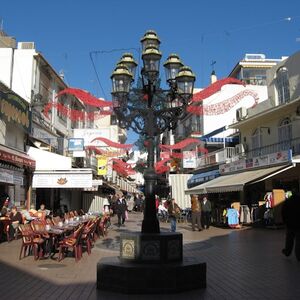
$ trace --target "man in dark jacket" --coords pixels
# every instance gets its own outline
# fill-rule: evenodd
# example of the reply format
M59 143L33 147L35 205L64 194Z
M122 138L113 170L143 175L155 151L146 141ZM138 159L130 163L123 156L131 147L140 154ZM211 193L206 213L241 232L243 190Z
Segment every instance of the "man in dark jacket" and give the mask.
M115 204L115 207L116 213L118 217L118 225L119 227L124 224L125 220L126 212L127 208L127 204L125 199L122 193L119 193L117 196L117 200Z
M291 196L287 198L283 205L282 210L282 216L283 220L286 225L286 234L285 247L282 251L283 255L289 256L291 255L295 240L295 254L298 261L300 261L300 198L299 193L293 192Z
M211 207L211 203L208 199L208 196L206 195L204 195L201 205L202 215L203 228L205 229L209 229L210 225L211 213L212 208Z

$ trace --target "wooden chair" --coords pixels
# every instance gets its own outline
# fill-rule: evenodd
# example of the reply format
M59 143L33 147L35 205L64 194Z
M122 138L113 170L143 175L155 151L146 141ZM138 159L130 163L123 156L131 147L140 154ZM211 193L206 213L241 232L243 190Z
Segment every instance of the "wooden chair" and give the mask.
M69 248L72 248L76 263L81 258L82 250L80 241L84 229L84 225L80 225L76 231L69 236L65 238L61 241L59 243L59 254L58 261L61 261L64 257L64 252L69 250Z
M81 245L86 247L86 249L89 256L91 253L91 249L93 244L94 236L93 236L96 229L97 223L94 221L91 222L86 225L85 225L81 238Z
M108 216L103 216L100 221L98 227L98 232L99 238L101 234L103 237L107 236L108 226L109 220L110 222L110 217Z
M33 231L36 236L40 236L44 241L43 250L42 254L44 255L46 254L50 255L52 242L51 236L49 234L46 229L46 224L47 224L46 220L36 219L31 222L30 225Z
M38 259L39 257L39 248L42 249L41 245L45 242L44 241L39 235L35 235L30 224L21 224L19 227L22 237L22 243L19 258L20 260L24 249L24 258L28 249L28 254L33 248L34 255L34 259Z

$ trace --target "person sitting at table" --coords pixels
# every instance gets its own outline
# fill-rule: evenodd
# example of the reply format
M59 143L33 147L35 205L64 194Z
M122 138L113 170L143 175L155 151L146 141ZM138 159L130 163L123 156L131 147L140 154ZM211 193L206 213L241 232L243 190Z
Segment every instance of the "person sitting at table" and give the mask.
M17 207L15 206L14 205L11 209L11 213L10 213L9 217L12 223L9 226L9 238L12 239L14 238L16 231L20 224L22 224L22 215L21 213L17 211Z
M37 211L40 212L45 213L46 216L50 214L50 210L49 210L45 208L45 204L42 203L40 206L40 209Z
M9 196L4 196L6 197L2 198L1 212L0 215L3 217L7 216L9 212L9 202L10 200Z

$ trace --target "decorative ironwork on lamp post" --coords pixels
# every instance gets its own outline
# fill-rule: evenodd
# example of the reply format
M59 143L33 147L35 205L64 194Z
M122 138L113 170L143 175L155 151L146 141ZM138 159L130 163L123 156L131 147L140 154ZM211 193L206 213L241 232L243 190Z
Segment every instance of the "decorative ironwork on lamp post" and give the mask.
M159 222L156 215L155 200L155 188L157 177L154 167L154 137L160 134L167 130L175 129L178 120L185 116L186 107L191 99L193 92L195 76L189 67L183 65L179 57L175 54L170 55L164 65L166 73L166 79L170 89L163 89L160 85L159 70L162 53L159 50L160 41L155 31L151 31L146 32L141 40L142 46L142 54L143 66L135 88L132 86L135 76L137 64L134 60L133 55L129 53L125 53L116 67L111 76L112 82L112 95L114 112L119 121L119 127L128 129L132 128L136 133L145 135L147 142L148 157L147 164L147 168L144 173L145 183L145 203L144 218L142 224L142 233L160 233Z

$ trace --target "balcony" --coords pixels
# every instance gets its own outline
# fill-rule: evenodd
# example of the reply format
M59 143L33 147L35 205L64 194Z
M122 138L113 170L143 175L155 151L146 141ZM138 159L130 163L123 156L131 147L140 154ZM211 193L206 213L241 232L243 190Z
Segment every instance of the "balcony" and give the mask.
M244 153L240 153L235 155L234 158L237 159L242 157L248 159L255 157L262 156L282 151L285 151L290 149L292 150L292 154L293 156L298 155L300 154L300 138L297 138L293 139L265 146L249 150Z
M252 158L257 156L261 156L269 154L287 150L292 149L292 155L296 155L300 154L300 138L296 138L296 139L289 140L274 144L269 145L254 149L249 150L251 151L246 152L246 157L248 158Z
M225 163L230 162L235 155L235 148L233 147L226 147L219 150L212 152L211 152L204 156L202 156L198 159L197 164L197 168L205 167L222 164Z

